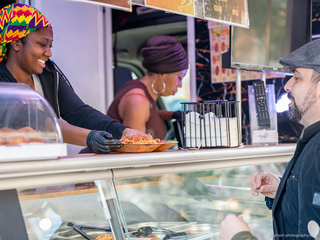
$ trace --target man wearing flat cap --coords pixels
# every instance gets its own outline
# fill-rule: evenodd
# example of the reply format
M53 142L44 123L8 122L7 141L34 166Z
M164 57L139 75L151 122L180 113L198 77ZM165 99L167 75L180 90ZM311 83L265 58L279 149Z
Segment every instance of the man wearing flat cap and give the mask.
M266 204L268 208L272 210L273 220L274 239L295 239L299 238L310 239L316 238L319 233L320 217L320 39L308 43L279 60L281 65L291 68L294 74L283 88L288 92L288 97L291 101L289 105L289 118L303 125L304 129L297 143L297 146L293 157L289 163L281 179L277 176L269 172L263 172L252 175L250 179L251 193L257 197L261 192L266 198ZM220 239L255 239L249 232L249 228L243 220L234 215L228 215L221 224Z

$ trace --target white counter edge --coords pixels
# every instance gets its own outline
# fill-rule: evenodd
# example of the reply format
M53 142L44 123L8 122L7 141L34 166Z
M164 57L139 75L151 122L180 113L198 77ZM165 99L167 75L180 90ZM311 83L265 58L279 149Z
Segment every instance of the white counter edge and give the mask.
M70 156L59 159L40 161L42 160L19 162L0 162L0 189L35 187L66 184L92 181L98 179L134 177L171 173L198 171L216 168L232 167L250 165L258 165L272 163L288 162L291 158L296 147L293 143L292 145L273 146L263 147L253 147L249 146L242 148L214 149L188 150L169 151L158 153L132 154L117 154Z

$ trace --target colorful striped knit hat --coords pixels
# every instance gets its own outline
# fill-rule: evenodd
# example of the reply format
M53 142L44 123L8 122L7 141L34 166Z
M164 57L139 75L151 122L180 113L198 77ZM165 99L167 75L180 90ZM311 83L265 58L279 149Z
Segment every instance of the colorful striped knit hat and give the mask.
M15 3L0 9L0 62L5 61L6 59L7 48L6 45L11 42L19 39L25 37L32 32L43 27L52 27L50 23L40 11L30 6L23 4L19 3Z

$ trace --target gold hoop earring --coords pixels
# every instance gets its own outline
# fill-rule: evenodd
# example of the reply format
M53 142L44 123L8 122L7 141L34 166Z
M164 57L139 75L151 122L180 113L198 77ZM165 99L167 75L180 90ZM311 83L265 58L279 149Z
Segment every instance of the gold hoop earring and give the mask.
M154 79L151 85L152 91L157 94L159 95L159 94L163 93L166 87L165 83L161 78L157 78L155 79ZM159 80L157 79L161 80L163 87L162 91L161 92L157 92L154 88L154 83L155 85L156 80Z

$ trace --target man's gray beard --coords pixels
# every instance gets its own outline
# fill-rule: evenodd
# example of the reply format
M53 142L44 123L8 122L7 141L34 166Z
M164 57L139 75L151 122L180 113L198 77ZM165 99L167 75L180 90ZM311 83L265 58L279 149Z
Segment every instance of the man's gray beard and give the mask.
M300 122L300 121L302 117L301 111L300 111L295 103L289 108L288 116L291 121Z

